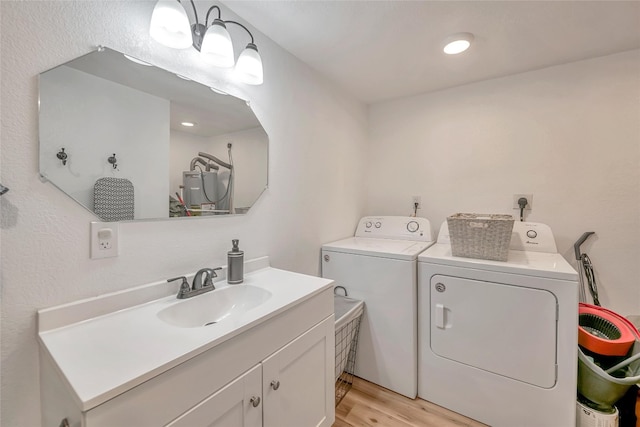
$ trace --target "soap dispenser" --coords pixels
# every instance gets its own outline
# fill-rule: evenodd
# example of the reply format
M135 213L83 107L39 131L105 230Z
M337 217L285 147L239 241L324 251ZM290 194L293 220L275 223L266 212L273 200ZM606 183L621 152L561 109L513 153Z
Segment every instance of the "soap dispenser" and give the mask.
M227 282L230 284L238 284L243 282L243 272L244 256L244 252L240 250L238 246L239 242L238 238L237 239L232 240L232 250L228 252L227 277Z

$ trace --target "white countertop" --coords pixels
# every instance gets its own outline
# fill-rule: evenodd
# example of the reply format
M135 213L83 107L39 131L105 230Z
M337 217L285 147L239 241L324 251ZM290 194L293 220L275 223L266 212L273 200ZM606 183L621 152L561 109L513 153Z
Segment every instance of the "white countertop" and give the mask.
M188 301L176 299L175 294L165 297L91 318L84 313L85 318L59 327L49 328L52 324L57 326L56 322L45 319L51 309L39 312L39 338L42 345L74 392L83 410L88 410L145 381L273 317L332 286L331 280L266 267L245 275L244 285L229 285L225 282L217 282L216 287L252 285L263 288L274 294L269 300L239 316L207 327L186 328L169 325L158 318L157 313L166 307ZM54 310L82 311L73 303ZM87 302L95 308L102 305L98 297ZM165 282L153 286L168 286Z

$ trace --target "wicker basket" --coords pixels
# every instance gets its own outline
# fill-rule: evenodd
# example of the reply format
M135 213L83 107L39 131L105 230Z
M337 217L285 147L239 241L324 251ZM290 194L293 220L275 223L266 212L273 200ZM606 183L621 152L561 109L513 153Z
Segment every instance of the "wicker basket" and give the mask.
M514 218L510 215L457 213L447 218L453 256L502 261L506 261L514 222Z

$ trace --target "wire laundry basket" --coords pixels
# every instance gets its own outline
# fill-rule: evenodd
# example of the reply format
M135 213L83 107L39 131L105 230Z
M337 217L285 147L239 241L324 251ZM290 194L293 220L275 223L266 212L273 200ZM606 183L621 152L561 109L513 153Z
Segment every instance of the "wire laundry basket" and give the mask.
M359 331L364 305L362 301L344 297L339 295L334 295L336 324L335 331L335 402L336 407L340 403L352 386L354 377L357 348Z

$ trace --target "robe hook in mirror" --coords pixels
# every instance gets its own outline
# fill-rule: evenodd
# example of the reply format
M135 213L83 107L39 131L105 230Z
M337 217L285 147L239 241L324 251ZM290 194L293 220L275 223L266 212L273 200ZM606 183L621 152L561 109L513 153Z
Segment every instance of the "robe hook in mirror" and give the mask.
M69 154L65 153L65 149L63 146L60 151L56 154L56 157L60 160L61 160L63 166L66 165L67 161L68 155Z
M108 163L112 165L113 169L117 169L117 162L116 155L114 152L113 155L108 158Z

